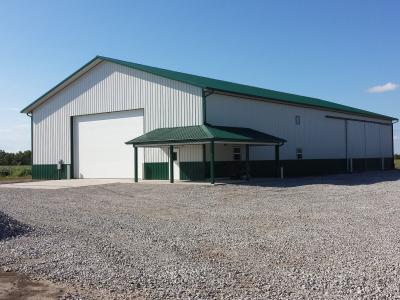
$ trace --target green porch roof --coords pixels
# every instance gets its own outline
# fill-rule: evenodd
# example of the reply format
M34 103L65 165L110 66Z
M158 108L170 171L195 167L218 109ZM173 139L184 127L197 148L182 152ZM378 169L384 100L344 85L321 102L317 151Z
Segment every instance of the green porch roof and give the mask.
M248 128L204 125L198 125L196 126L177 127L167 128L160 128L149 132L127 142L125 144L131 144L135 146L178 144L185 144L207 142L214 141L243 143L254 144L281 144L287 141L286 140L265 133Z
M397 120L396 118L348 106L325 100L282 92L241 84L194 75L135 63L124 61L102 56L97 56L89 62L36 100L23 109L21 112L28 113L45 101L75 79L80 75L85 72L98 63L105 61L114 63L163 77L182 82L205 89L214 91L234 94L258 98L267 101L277 101L294 105L309 106L370 117L388 120Z

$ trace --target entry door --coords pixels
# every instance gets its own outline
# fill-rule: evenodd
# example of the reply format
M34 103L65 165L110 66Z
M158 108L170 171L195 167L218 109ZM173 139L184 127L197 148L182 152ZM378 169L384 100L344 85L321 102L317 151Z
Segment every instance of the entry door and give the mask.
M173 160L174 178L174 180L180 180L180 173L179 160L180 162L179 153L179 149L174 149Z

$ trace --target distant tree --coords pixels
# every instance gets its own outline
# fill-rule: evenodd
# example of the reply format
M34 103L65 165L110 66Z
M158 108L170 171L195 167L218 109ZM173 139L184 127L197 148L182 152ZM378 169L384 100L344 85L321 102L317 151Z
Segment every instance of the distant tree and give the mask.
M7 162L6 157L6 153L5 151L0 149L0 165L6 165L6 160Z
M0 149L0 165L30 165L31 163L31 151L29 150L24 151L20 151L16 153L10 153Z
M396 154L394 155L395 159L400 159L400 154Z

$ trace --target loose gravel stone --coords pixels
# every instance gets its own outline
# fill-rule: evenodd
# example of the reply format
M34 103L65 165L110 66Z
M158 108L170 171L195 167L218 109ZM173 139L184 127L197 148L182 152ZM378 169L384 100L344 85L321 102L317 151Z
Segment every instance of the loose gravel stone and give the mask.
M246 185L188 185L116 184L56 190L0 189L0 210L23 223L35 227L35 231L31 234L0 241L0 267L56 282L68 283L77 290L66 295L64 299L262 299L270 298L289 299L308 299L389 298L400 297L400 172L388 171L372 173L296 179L253 181Z
M25 234L33 230L33 228L14 219L10 217L6 214L4 212L0 211L0 241L6 239L12 238L21 235Z

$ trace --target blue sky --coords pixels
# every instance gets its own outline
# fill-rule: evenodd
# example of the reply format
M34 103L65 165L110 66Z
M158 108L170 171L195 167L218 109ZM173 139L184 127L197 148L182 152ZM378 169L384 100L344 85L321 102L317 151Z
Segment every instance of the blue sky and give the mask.
M400 1L227 1L197 1L193 0L145 1L32 1L2 0L0 7L0 149L16 151L30 148L30 121L27 116L19 113L21 109L98 54L145 64L293 93L321 98L393 116L400 117L400 16ZM395 125L396 152L400 152L400 126Z

